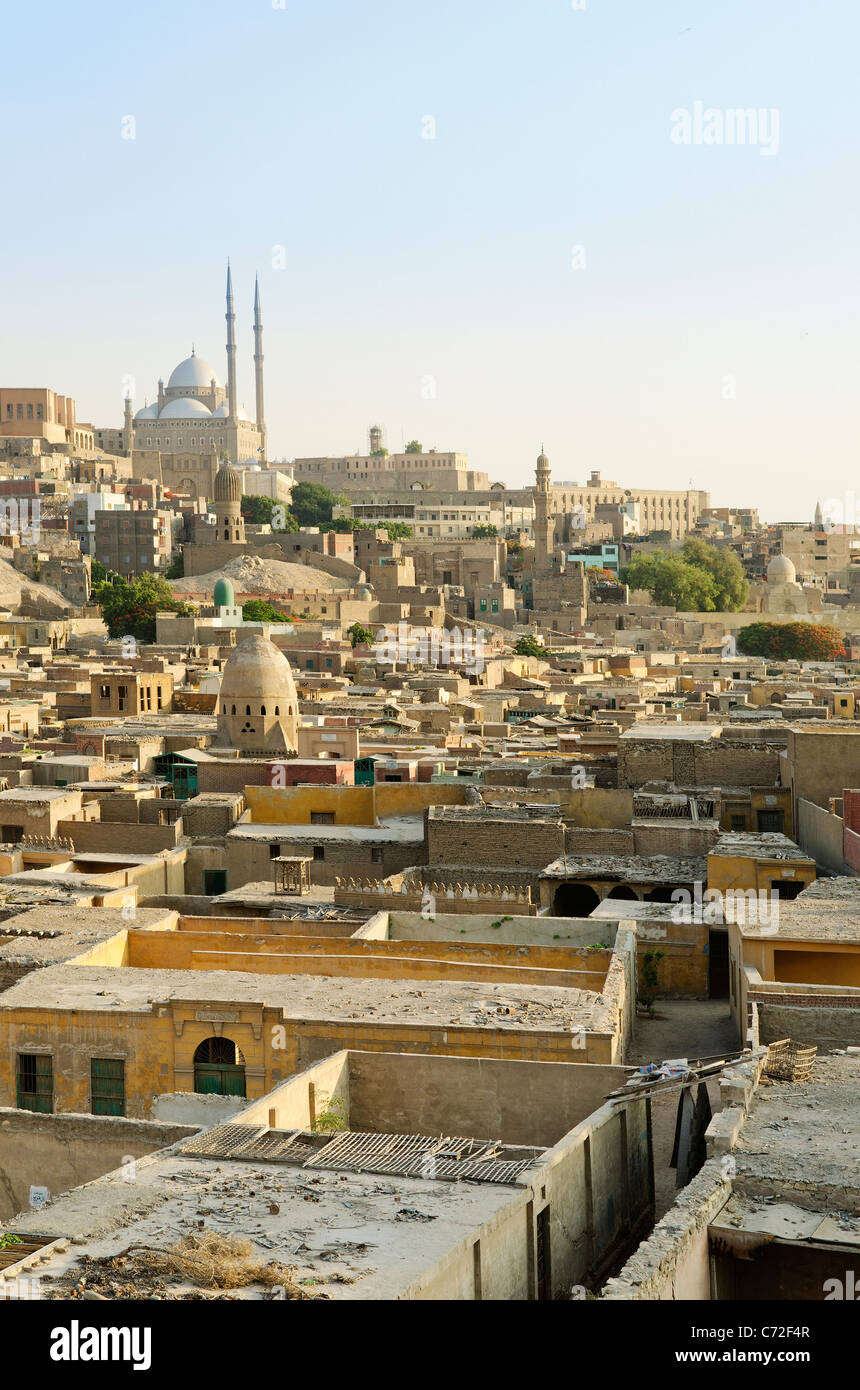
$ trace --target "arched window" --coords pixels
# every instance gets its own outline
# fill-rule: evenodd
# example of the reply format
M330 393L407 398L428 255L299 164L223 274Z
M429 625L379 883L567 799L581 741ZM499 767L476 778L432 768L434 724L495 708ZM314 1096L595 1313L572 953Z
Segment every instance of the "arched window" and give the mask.
M279 707L277 704L274 709L274 714L275 716L279 716Z
M261 717L266 715L266 709L265 705L261 705L260 710Z
M236 715L236 706L234 703L232 706L232 715Z
M250 716L251 714L251 709L250 705L246 705L246 716Z
M196 1093L246 1096L245 1066L244 1059L238 1047L231 1039L223 1037L209 1037L200 1043L194 1053L194 1089Z

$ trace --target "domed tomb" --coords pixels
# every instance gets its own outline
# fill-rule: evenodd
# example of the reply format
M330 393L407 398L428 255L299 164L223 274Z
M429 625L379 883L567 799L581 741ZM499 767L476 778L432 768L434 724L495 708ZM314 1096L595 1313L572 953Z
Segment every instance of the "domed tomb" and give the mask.
M221 746L231 746L249 754L279 753L293 756L297 750L298 698L290 663L276 646L258 633L247 633L225 664L218 700L218 741Z

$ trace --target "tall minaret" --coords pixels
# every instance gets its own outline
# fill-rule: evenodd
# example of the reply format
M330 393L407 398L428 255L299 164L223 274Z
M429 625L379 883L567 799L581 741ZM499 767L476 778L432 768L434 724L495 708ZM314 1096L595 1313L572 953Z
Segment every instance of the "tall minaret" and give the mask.
M814 527L817 529L822 529L824 525L824 519L820 501L817 500L814 517Z
M235 317L230 263L228 258L226 299L227 307L226 317L227 327L227 375L228 415L231 423L235 423L237 410L236 401L236 353L235 330Z
M133 451L134 430L132 408L132 398L130 393L125 396L124 403L124 412L123 443L125 456L131 458Z
M554 519L549 515L550 497L550 473L549 460L542 447L536 466L536 483L534 491L535 518L534 522L535 558L535 570L549 569L553 552Z
M262 327L258 275L255 280L254 315L254 354L255 376L256 410L256 423L261 437L260 462L266 462L266 431L264 419L263 368Z

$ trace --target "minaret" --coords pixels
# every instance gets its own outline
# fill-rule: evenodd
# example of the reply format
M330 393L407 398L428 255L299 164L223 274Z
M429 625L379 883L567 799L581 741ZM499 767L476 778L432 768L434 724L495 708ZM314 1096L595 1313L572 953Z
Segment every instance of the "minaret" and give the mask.
M237 410L236 401L236 353L235 330L235 315L230 264L228 258L226 299L227 309L226 313L227 331L227 373L228 417L231 423L235 423Z
M256 422L260 435L260 462L266 462L266 431L264 419L263 369L262 328L258 275L255 280L254 315L254 354L255 376L256 410Z
M550 473L549 460L542 447L536 466L536 483L534 491L534 504L535 508L534 527L535 551L535 570L544 570L550 567L553 550L554 519L549 515L550 497Z
M814 525L816 529L823 529L824 524L824 520L820 501L817 500L814 517Z
M132 398L130 394L126 394L124 401L124 412L123 443L125 456L131 458L133 450L133 439L134 433L132 409Z

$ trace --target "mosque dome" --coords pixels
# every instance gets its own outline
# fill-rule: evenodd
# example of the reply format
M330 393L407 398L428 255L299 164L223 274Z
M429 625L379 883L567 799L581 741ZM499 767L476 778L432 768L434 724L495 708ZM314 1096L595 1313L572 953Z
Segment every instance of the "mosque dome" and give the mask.
M215 583L213 594L214 607L233 607L235 602L234 589L231 581L227 578L222 576Z
M219 418L227 418L229 415L229 406L227 401L224 401L212 412L213 416Z
M768 585L787 584L792 584L796 582L796 570L794 564L786 555L779 553L770 560L767 569L767 581Z
M223 463L217 471L214 481L214 502L221 502L240 503L242 496L242 482L240 473L228 463Z
M286 715L288 704L295 710L297 703L297 694L291 666L286 657L274 644L257 633L247 634L226 662L219 692L221 708L225 709L228 699L237 703L271 701L270 713L277 703ZM220 579L218 584L228 582Z
M168 402L160 413L159 419L185 419L197 416L211 418L211 411L203 402L195 398L185 397L179 397Z
M178 364L172 372L168 382L168 389L208 388L214 377L217 388L221 386L211 365L205 359L197 358L193 351L191 356Z
M549 468L549 460L542 446L541 451L537 459L537 464L538 468Z
M134 420L153 420L158 418L158 406L156 401L150 405L147 405L134 414Z

